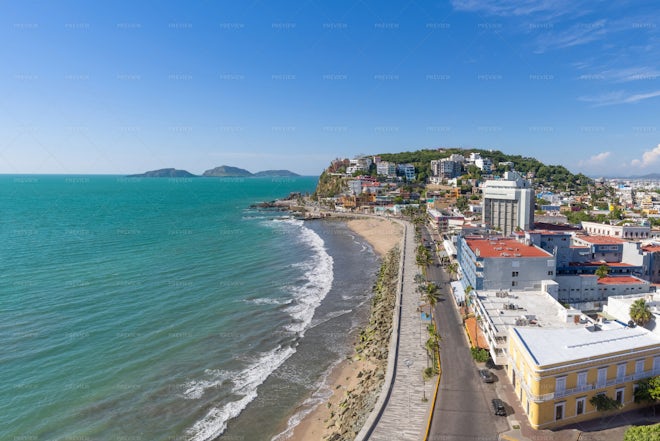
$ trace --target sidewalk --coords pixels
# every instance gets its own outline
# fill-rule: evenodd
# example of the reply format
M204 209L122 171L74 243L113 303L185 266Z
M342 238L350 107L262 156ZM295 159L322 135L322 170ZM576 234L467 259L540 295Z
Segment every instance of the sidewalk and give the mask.
M415 261L415 248L414 227L409 224L406 233L406 244L404 252L403 277L400 323L399 350L395 376L391 393L384 410L369 440L380 441L406 440L417 441L423 438L434 390L435 378L424 382L423 371L427 366L428 358L424 345L428 337L426 326L418 309L420 305L420 294L416 291L415 275L420 272Z

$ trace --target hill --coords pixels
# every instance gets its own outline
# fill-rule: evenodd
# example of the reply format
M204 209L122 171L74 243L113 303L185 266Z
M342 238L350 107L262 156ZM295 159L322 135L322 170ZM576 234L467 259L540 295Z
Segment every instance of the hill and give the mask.
M430 161L448 157L452 154L460 154L467 157L472 153L479 153L482 157L491 159L494 166L493 174L501 174L509 168L497 164L504 162L513 162L513 168L523 174L534 173L534 184L556 190L585 190L587 185L593 183L592 179L582 174L573 174L563 166L555 165L547 165L534 158L517 155L509 155L497 150L447 148L445 149L427 149L410 152L394 153L384 153L379 155L382 160L400 163L413 163L416 168L418 178L423 181L431 174ZM474 173L479 175L473 177L481 177L478 170L473 170Z
M206 171L201 175L204 177L250 177L254 175L247 170L231 166L223 165Z
M254 177L297 177L301 175L295 173L288 170L264 170L266 171L261 171L253 174Z
M140 174L129 175L126 177L137 178L145 177L150 178L184 178L199 177L196 175L192 174L185 170L178 170L174 168L166 168L162 169L150 171Z

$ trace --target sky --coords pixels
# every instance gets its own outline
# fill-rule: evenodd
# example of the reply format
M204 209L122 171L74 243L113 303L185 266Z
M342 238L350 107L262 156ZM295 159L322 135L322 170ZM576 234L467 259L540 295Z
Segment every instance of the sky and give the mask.
M650 1L509 0L385 1L356 0L112 1L0 1L0 173L126 174L173 166L196 173L224 164L251 170L288 169L304 175L318 175L334 158L442 147L473 147L529 156L593 176L627 176L660 171L660 6Z

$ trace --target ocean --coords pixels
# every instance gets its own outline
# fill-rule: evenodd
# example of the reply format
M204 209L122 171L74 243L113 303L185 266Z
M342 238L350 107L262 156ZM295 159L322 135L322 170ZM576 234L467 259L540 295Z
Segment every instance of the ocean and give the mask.
M249 208L252 203L283 197L294 191L312 193L318 178L127 178L116 176L4 176L0 176L0 372L0 439L45 440L266 440L286 438L287 429L330 392L322 383L330 368L350 353L353 333L368 315L368 302L379 261L370 247L338 221L296 221L286 213Z

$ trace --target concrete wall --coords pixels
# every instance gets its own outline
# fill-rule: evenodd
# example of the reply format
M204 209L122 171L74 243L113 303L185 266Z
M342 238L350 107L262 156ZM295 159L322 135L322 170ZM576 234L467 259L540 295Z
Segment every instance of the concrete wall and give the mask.
M547 279L554 279L556 268L556 262L553 256L546 257L490 258L483 258L483 272L484 276L482 289L491 290L505 289L520 290L532 289L541 290L541 281ZM515 286L512 282L516 282Z
M650 285L646 282L640 279L639 283L626 283L618 285L614 284L599 284L597 275L563 275L557 276L555 280L559 283L558 300L561 302L569 303L574 306L579 303L586 302L601 302L607 300L608 297L648 292Z

